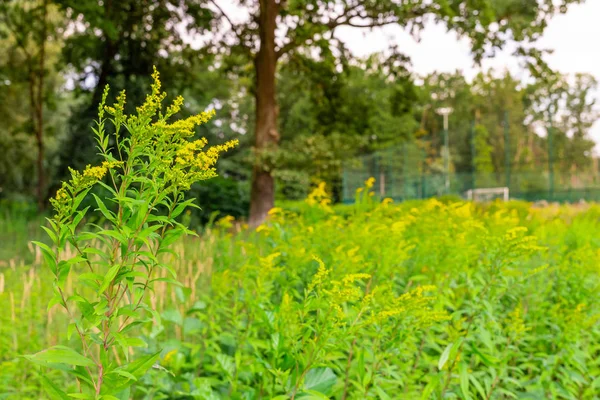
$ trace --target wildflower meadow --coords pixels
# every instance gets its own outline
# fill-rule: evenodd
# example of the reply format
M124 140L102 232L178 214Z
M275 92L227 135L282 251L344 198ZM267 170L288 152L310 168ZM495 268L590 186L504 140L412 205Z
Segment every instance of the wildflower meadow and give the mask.
M397 203L373 195L374 178L357 191L354 204L333 205L326 184L320 184L304 201L284 202L271 209L266 221L254 230L231 217L221 218L196 231L186 226L186 208L202 206L202 200L185 197L191 184L214 177L218 155L236 145L235 141L209 146L205 139L191 141L192 129L212 117L210 112L169 123L169 118L179 111L183 98L163 108L164 95L156 72L152 91L135 115L124 115L125 93L120 94L114 106L100 105L94 134L102 161L79 172L74 170L52 200L53 215L36 221L13 215L3 215L1 225L17 232L33 232L37 241L3 249L0 265L0 399L339 399L592 399L600 397L599 261L600 208L596 206L551 206L540 208L519 201L483 203L433 199Z

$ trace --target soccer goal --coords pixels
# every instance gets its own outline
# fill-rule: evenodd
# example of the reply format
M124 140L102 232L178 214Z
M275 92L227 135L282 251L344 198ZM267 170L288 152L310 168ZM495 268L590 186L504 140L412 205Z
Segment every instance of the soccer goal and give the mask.
M504 202L509 200L509 187L496 187L494 188L483 188L471 189L466 192L466 196L468 200L473 201L477 201L482 202L491 201L497 199L502 199Z

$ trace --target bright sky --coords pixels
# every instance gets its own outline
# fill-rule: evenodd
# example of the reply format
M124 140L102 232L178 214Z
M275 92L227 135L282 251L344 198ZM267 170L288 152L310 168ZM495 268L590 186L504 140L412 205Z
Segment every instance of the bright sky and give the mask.
M442 25L430 24L421 33L421 41L417 42L409 35L397 26L389 26L370 31L345 27L336 31L336 36L345 42L355 55L365 56L371 53L386 50L391 42L397 44L400 50L411 57L414 73L425 74L436 71L452 72L458 69L463 71L468 78L472 77L480 70L475 68L470 54L468 41L463 39L459 40L455 34L447 31ZM600 81L600 50L594 45L600 37L600 0L588 0L583 4L572 5L566 14L554 17L549 23L544 35L538 42L538 48L554 49L554 53L547 56L546 60L550 67L563 73L585 72L592 74ZM517 58L511 56L511 49L497 54L495 58L484 61L483 69L492 68L502 70L507 68L515 75L522 78L524 74ZM600 145L600 121L594 126L590 135ZM597 96L600 104L600 92Z

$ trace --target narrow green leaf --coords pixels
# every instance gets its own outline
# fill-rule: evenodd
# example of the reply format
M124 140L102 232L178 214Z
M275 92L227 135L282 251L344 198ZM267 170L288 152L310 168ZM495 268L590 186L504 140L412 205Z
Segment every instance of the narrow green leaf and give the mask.
M469 379L468 366L465 362L461 362L459 367L460 375L460 385L463 395L466 400L470 400L471 398L469 392Z
M77 210L77 209L83 200L87 195L91 189L92 188L88 188L80 193L76 196L73 202L72 209L73 211Z
M57 237L56 234L52 230L45 226L41 226L41 227L47 234L54 243L58 242L57 241Z
M37 241L32 241L33 244L39 247L46 262L51 271L56 275L57 271L56 270L57 264L54 252L52 250L49 246L44 243Z
M453 343L449 343L441 355L439 360L438 363L438 369L441 370L442 370L447 361L450 354L451 348L452 350Z
M201 208L193 202L197 200L193 198L185 201L181 203L175 208L171 214L171 218L175 218L177 217L188 207Z
M130 373L139 379L141 377L149 370L160 357L160 350L159 352L140 358L125 366L119 368L116 370L122 370L126 371Z
M104 277L103 281L99 289L99 293L104 293L118 273L121 267L119 264L112 266Z
M111 212L108 209L104 203L96 194L92 193L93 197L94 197L99 208L99 209L106 219L112 222L116 221L115 220L115 215Z
M81 221L85 216L90 207L89 206L78 212L77 213L73 219L72 223L70 225L72 230L75 231L75 230Z
M114 370L116 371L111 372L124 377L134 381L137 381L137 379L134 375L127 371L123 370Z

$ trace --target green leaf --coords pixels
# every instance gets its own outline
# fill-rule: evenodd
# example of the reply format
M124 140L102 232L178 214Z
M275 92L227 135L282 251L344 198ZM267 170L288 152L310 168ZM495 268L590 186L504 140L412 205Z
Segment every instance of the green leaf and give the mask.
M468 365L465 363L461 362L459 367L460 375L460 385L463 395L466 400L470 400L471 398L469 392L469 380Z
M330 400L330 398L326 395L320 392L312 390L304 390L301 392L295 397L299 399L310 400Z
M454 343L449 343L441 355L439 360L438 363L438 369L441 370L442 370L447 361L450 354L450 352Z
M331 391L331 389L336 382L337 381L337 377L333 371L329 368L320 368L322 367L309 370L305 377L304 384L303 386L305 390L312 390L320 393L327 394Z
M55 233L52 230L45 226L41 226L42 230L43 229L55 244L57 241L57 237Z
M159 352L140 358L127 365L120 367L114 371L121 370L127 371L139 379L141 377L153 366L160 356L160 350Z
M115 215L107 209L106 205L104 203L96 194L92 193L93 197L94 197L99 208L99 209L106 219L112 222L116 221L115 220Z
M117 370L110 372L116 374L131 380L136 381L137 381L137 379L134 375L127 371L123 370Z
M381 400L391 400L391 398L383 389L376 385L375 390Z
M41 365L52 363L66 364L70 365L91 367L95 365L92 360L78 353L73 349L63 346L56 346L32 355L23 356L31 361Z
M69 396L64 392L57 386L52 382L43 374L40 374L40 380L41 384L44 390L51 400L69 400Z
M99 289L99 293L104 293L106 290L110 285L116 276L122 266L118 265L119 264L112 266L104 277L103 281Z
M104 229L106 230L101 230L97 233L100 235L108 236L113 238L120 242L122 244L126 245L127 241L126 237L122 234L114 230L108 230Z
M32 241L33 244L39 247L46 262L51 271L56 275L57 271L56 270L57 264L54 252L52 250L49 246L41 242L37 241Z
M175 218L181 214L188 206L191 207L197 208L199 209L200 207L194 203L196 199L192 198L181 203L175 208L171 214L171 218Z
M72 223L70 225L73 231L75 231L75 229L79 224L86 214L90 207L89 206L78 212L77 213L73 219Z
M178 240L185 232L183 229L175 228L168 231L167 232L164 237L160 244L161 249L162 248L167 248L172 244Z
M87 195L91 189L91 187L87 189L78 194L75 198L73 202L72 209L74 211L78 208L80 204Z
M220 366L227 375L228 377L232 378L235 371L235 366L233 360L233 358L225 354L219 353L215 357Z
M62 304L62 302L63 300L61 295L55 287L53 296L50 300L48 304L47 309L48 311L53 307L58 304Z
M469 379L473 385L474 385L481 397L482 398L487 398L486 392L483 387L474 375L469 375Z

